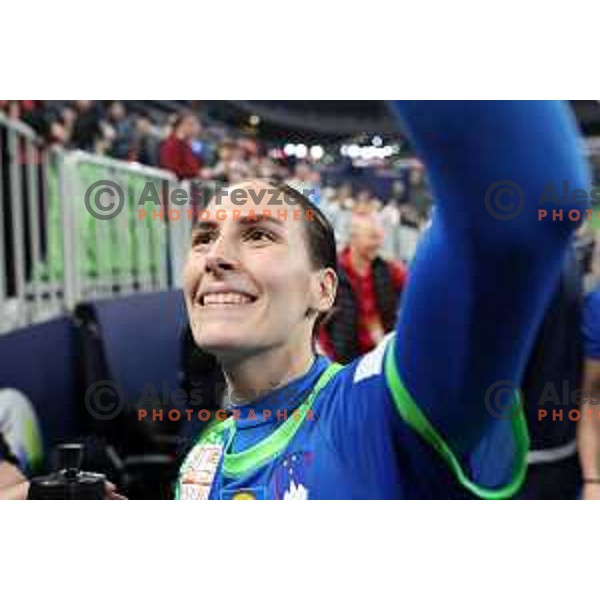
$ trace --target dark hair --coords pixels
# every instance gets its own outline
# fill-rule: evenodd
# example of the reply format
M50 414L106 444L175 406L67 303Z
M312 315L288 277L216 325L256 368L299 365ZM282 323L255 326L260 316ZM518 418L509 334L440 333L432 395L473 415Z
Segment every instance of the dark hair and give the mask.
M308 245L309 258L314 269L331 268L337 273L337 252L335 234L332 225L320 209L305 195L287 184L270 180L269 185L282 192L285 198L290 198L301 207L305 215L307 210L312 211L314 219L302 219ZM313 338L315 338L321 325L330 313L319 313L313 328Z
M309 257L314 268L331 268L337 271L337 256L335 234L332 226L327 218L317 206L311 202L309 198L299 191L286 184L272 180L270 180L269 185L283 193L284 197L293 199L295 204L300 205L304 213L308 210L312 211L314 219L303 219L305 232L307 237L309 252Z

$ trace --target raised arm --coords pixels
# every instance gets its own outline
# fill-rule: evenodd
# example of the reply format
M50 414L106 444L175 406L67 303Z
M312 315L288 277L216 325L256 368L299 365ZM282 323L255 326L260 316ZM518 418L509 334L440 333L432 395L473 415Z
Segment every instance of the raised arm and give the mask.
M557 278L571 233L579 222L569 221L568 210L588 208L580 199L564 198L558 205L542 201L550 184L561 195L566 180L571 194L578 188L589 190L589 180L575 123L567 105L560 102L402 102L394 106L426 167L436 204L433 222L419 247L398 320L395 354L397 369L408 392L447 441L460 453L472 449L493 417L484 398L496 382L509 381L518 386L536 333ZM552 209L563 209L563 220L552 220ZM540 219L538 210L547 208L548 216Z

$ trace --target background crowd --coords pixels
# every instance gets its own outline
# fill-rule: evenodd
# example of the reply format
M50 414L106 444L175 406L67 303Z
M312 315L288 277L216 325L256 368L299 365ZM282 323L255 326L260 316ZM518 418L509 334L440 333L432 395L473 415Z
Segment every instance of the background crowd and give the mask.
M26 124L35 131L42 145L70 150L79 150L171 171L180 179L210 181L231 184L253 177L259 177L284 181L298 188L315 190L310 199L320 205L334 225L340 246L347 244L351 214L377 213L385 230L390 232L384 239L383 254L407 261L413 256L416 239L411 233L420 231L429 219L431 202L422 165L415 159L404 160L401 167L393 157L374 156L363 162L359 170L346 158L307 154L303 159L282 150L285 140L278 144L272 139L262 140L255 132L232 127L203 115L201 106L185 103L173 104L173 112L140 103L78 100L74 101L0 101L0 111ZM393 232L398 230L398 224L407 227L403 242L393 239Z

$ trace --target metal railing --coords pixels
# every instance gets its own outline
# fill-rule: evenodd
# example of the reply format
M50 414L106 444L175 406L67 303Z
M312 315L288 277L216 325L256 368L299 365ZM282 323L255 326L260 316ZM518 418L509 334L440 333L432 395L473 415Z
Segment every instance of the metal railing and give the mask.
M5 332L67 313L82 301L163 290L177 286L191 231L191 221L187 219L169 220L167 198L175 186L190 191L190 186L177 181L170 172L78 151L43 148L32 129L21 123L0 115L0 334ZM158 218L148 209L146 218L139 218L140 202L145 192L161 205L146 204L159 213L162 206L166 218Z
M44 278L36 266L48 260L47 250L51 241L47 229L48 218L47 191L45 174L50 168L54 153L42 149L34 132L23 123L11 120L0 114L0 332L25 325L60 313L60 286Z

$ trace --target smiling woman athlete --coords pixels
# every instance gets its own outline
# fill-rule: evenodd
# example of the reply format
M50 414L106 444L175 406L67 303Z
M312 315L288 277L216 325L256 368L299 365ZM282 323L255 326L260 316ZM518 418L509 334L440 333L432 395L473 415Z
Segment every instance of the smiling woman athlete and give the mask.
M291 218L298 205L279 208L278 219L248 219L251 210L263 210L252 201L239 206L228 197L221 206L228 218L203 220L196 228L185 271L185 296L195 343L217 357L234 396L253 400L240 407L236 417L215 424L202 435L182 465L175 496L182 499L258 499L511 497L523 480L528 436L520 410L508 419L495 419L485 396L498 381L519 382L537 329L559 273L563 255L577 222L538 220L538 202L546 185L569 181L569 189L586 188L589 178L579 147L576 125L566 105L555 102L410 102L394 105L426 166L437 205L434 221L420 245L395 331L373 351L342 369L314 353L314 323L333 306L336 286L334 233L324 217L307 200L288 190L289 197L315 212L313 220ZM235 186L260 198L260 191L277 185L262 181L251 181ZM507 196L489 195L495 182L513 182L512 209ZM301 418L282 419L283 408ZM586 208L579 202L561 209ZM254 390L269 390L253 399Z

